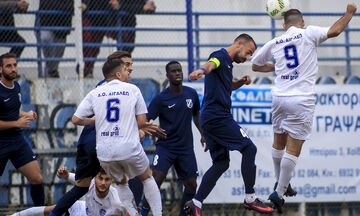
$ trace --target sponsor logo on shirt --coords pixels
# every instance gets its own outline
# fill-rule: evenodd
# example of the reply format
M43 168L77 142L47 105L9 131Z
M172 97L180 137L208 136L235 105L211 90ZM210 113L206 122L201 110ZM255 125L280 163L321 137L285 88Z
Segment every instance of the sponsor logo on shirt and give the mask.
M173 105L168 105L169 110L170 109L173 108L176 104L171 104Z

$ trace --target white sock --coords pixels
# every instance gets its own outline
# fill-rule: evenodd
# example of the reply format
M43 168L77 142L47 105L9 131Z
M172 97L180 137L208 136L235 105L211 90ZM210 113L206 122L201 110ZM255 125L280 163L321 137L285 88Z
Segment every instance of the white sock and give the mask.
M275 175L276 181L277 182L279 181L280 171L280 164L285 151L283 150L278 150L274 148L272 148L272 156L274 168Z
M44 216L44 212L45 206L40 206L42 207L32 207L16 213L15 216Z
M130 189L128 184L120 184L116 186L120 199L120 200L125 207L127 211L131 216L135 216L139 215L137 209L136 210L136 205L133 193L132 192Z
M247 203L251 203L255 201L256 197L255 193L251 193L253 194L245 194L245 202Z
M202 207L202 203L194 198L192 200L195 206L196 206L201 209Z
M144 187L144 193L145 197L149 204L153 215L156 216L162 216L162 205L160 192L158 187L153 177L147 179L142 182Z
M276 192L277 192L280 198L282 198L290 182L292 174L295 168L298 156L297 158L296 156L286 153L285 153L281 162L281 166L280 164L281 170L280 175L277 188L276 187Z

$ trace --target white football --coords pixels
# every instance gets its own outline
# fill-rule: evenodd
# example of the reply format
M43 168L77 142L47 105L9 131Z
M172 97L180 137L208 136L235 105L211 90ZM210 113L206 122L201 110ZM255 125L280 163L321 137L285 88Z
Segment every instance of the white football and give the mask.
M266 5L266 11L268 14L272 19L282 19L285 12L291 9L290 2L290 0L267 0Z

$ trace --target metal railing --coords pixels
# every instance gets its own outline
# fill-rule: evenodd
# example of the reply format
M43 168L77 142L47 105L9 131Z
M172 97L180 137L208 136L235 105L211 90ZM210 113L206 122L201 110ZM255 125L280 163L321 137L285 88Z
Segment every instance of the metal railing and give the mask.
M194 18L194 27L190 26L181 28L167 27L121 27L121 18L125 13L121 11L118 14L119 19L117 27L82 27L86 31L114 31L118 32L118 38L117 43L83 43L82 46L87 47L116 47L120 48L125 46L146 47L184 47L188 48L188 52L187 56L182 56L175 58L166 58L151 56L140 58L133 57L135 61L153 62L174 60L181 61L187 61L192 68L194 66L199 67L201 62L206 60L206 58L200 58L200 48L217 47L222 47L229 46L229 43L202 43L200 37L200 33L207 32L270 32L273 38L277 32L284 30L275 26L275 20L269 19L269 27L253 27L225 28L216 26L212 27L203 27L200 21L200 17L211 16L256 16L263 17L268 15L266 13L258 12L249 12L245 13L237 12L194 12L190 11L184 12L157 12L151 16L185 16ZM0 30L11 30L34 31L36 36L36 43L0 43L0 46L14 46L37 47L37 54L35 58L21 58L18 60L38 63L39 76L42 77L42 70L41 63L47 61L68 61L75 62L76 58L43 58L41 48L47 46L57 46L76 47L76 43L41 43L40 34L40 30L74 30L74 27L50 27L40 26L40 14L62 14L67 12L57 11L29 11L26 13L35 15L35 27L10 27L0 26ZM188 36L194 34L194 38L192 42L182 43L175 42L171 43L122 43L121 38L122 31L129 31L129 30L153 32L187 32L189 41L193 38ZM352 74L351 69L351 62L360 60L359 56L351 56L350 47L360 47L360 43L351 43L350 39L351 33L360 31L360 28L353 28L347 27L344 32L346 40L342 43L326 43L321 45L321 47L345 47L345 57L325 57L319 56L318 61L339 61L346 62L346 73L349 77ZM339 17L343 15L342 13L303 13L304 16L334 16ZM83 61L104 61L106 58L83 58ZM110 12L104 11L87 11L88 14L110 14ZM191 18L186 22L192 22ZM261 47L264 44L257 44Z

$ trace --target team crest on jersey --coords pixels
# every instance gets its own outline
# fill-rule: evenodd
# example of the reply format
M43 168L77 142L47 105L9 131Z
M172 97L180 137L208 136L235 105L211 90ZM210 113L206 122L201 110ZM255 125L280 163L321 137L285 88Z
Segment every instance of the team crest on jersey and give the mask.
M192 99L186 99L186 101L187 107L191 109L193 106L193 104Z
M101 216L105 216L106 214L106 210L102 209L100 209L99 214Z
M21 104L21 93L18 93L19 101Z

